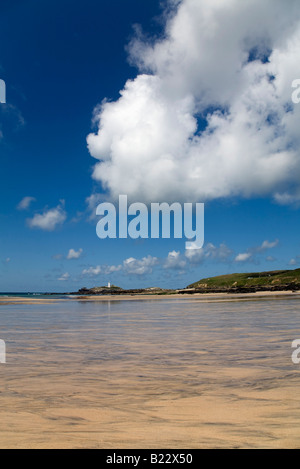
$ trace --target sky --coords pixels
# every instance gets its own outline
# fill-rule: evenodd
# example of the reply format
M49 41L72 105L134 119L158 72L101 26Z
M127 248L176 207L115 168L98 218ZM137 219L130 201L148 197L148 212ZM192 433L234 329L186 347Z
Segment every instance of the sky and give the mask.
M167 288L182 288L200 279L228 273L300 268L300 103L293 101L293 82L300 78L300 13L298 0L243 0L142 0L89 0L81 1L59 0L0 0L0 78L6 82L6 104L0 104L0 228L0 292L73 292L80 288L105 285L109 282L124 288L160 287ZM205 203L205 242L202 250L185 250L185 239L98 239L96 232L98 203L107 202L117 204L119 195L126 194L130 203Z

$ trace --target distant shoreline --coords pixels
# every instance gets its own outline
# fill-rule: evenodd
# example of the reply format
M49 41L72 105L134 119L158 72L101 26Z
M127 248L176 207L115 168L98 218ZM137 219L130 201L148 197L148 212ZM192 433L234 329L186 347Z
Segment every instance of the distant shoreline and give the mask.
M210 293L178 294L179 293L162 295L152 294L148 294L102 295L88 295L90 296L81 295L70 297L66 296L64 299L60 298L41 298L7 297L0 297L0 305L23 305L54 304L62 301L66 301L70 302L74 301L78 302L102 302L137 301L162 301L166 300L170 301L175 300L204 301L221 301L219 302L267 299L273 299L300 298L300 292L290 291L264 291L266 292L240 293L235 294L229 293Z

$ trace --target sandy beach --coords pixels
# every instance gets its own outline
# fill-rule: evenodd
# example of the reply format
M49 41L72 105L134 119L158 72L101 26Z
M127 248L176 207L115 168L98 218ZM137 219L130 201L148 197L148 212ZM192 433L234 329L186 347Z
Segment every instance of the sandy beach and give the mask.
M300 337L300 305L298 295L285 293L276 296L268 294L243 298L222 298L218 295L140 298L92 298L79 300L0 300L1 339L7 343L7 365L0 365L1 392L0 407L0 448L179 448L298 448L300 439L300 399L299 394L300 368L291 362L291 341Z
M64 301L98 302L135 301L170 300L207 301L219 301L223 302L228 301L257 300L265 298L273 299L284 298L300 298L300 292L298 293L291 291L276 292L272 291L265 291L265 292L234 294L215 293L177 294L164 295L154 294L150 294L102 295L92 295L65 296ZM19 304L50 304L60 302L61 299L52 298L50 294L48 298L17 297L0 297L0 305Z
M117 367L107 367L102 371L107 378L99 378L97 367L89 369L89 385L79 386L80 372L75 366L72 373L68 371L65 375L53 370L44 375L32 369L28 377L11 376L9 390L15 390L12 396L7 390L2 393L1 405L0 438L2 448L154 448L299 448L300 428L300 400L297 394L300 374L286 375L286 381L280 376L266 377L264 372L258 368L249 370L229 369L218 370L218 378L213 369L207 369L202 377L205 382L189 394L177 384L172 370L159 377L152 366L143 372L144 377L138 377L138 370L125 371ZM194 368L187 367L185 374L187 381Z

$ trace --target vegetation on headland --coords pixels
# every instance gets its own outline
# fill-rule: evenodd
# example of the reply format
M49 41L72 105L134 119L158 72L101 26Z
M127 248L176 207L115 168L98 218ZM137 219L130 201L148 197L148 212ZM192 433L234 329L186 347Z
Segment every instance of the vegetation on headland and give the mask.
M259 291L296 291L300 290L300 269L294 270L286 270L262 272L232 274L213 277L203 279L188 286L187 291L204 293L211 292L248 293Z
M77 293L77 294L84 295L91 295L108 294L112 294L112 292L117 293L121 293L125 290L117 286L113 285L109 286L94 287L90 289L89 289L85 287L80 289Z

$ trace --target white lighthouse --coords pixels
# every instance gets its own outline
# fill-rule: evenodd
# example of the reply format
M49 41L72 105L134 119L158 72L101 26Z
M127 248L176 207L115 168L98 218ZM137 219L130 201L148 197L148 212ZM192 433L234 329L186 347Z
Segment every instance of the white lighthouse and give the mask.
M109 281L108 283L108 287L110 290L111 287L111 283Z

